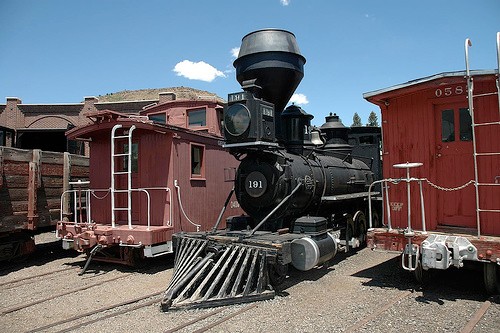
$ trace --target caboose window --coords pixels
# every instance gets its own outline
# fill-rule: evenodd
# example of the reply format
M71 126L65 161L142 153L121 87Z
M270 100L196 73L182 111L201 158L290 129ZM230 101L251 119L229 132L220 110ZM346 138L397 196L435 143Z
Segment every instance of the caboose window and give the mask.
M191 177L194 178L203 178L204 176L204 153L205 147L201 145L191 144Z
M131 170L129 170L133 173L137 173L138 171L138 143L132 143L132 148L131 155L132 159L131 164ZM126 155L124 156L123 157L122 170L120 171L127 171L128 169L128 156ZM128 144L124 144L123 147L123 153L128 153Z
M148 118L153 121L153 122L162 124L166 124L166 113L159 113L161 114L157 114L149 115Z
M460 140L463 141L471 141L472 139L472 121L468 108L461 108L459 111L460 133Z
M206 110L204 109L196 109L198 110L194 110L188 111L188 127L205 127L206 125Z
M451 109L447 110L443 110L442 113L442 142L451 142L455 141L454 119L454 111Z

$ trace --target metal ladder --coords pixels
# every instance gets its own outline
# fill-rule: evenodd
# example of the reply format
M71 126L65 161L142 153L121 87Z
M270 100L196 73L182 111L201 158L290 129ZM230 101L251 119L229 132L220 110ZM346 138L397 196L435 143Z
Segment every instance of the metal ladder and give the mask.
M495 122L477 123L475 122L474 111L474 98L489 96L496 94L498 98L499 112L499 118L500 116L500 32L498 32L496 36L497 52L497 62L496 85L497 90L496 92L473 95L474 86L473 83L473 78L471 75L469 65L469 53L468 51L472 44L471 40L467 38L465 42L465 52L466 74L468 97L468 105L472 123L473 158L474 160L475 190L476 208L477 232L479 238L481 234L480 212L489 212L500 213L500 209L482 209L480 206L480 193L479 188L482 186L500 186L497 178L495 183L480 183L478 177L478 157L500 155L500 152L477 152L476 127L485 126L496 126L500 125L500 120Z
M124 129L125 134L117 135L117 130L123 127L121 124L117 124L112 128L111 137L111 211L111 220L112 228L116 228L116 217L115 213L119 211L127 211L127 222L129 229L132 229L132 222L131 205L132 197L131 199L132 185L131 173L132 165L132 133L136 127L133 124L128 130ZM126 152L120 153L116 153L117 140L128 139L128 147ZM127 165L125 165L125 170L118 171L116 170L115 159L117 157L127 157ZM123 175L127 176L127 189L117 189L116 186L117 179L116 178ZM117 199L116 196L121 193L126 193L127 195L126 206L122 207L117 207L116 204Z

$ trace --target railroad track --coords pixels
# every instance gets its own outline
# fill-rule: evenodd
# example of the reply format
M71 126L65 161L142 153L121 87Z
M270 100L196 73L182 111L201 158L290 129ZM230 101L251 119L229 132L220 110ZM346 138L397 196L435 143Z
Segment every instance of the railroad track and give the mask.
M366 326L377 318L384 316L384 313L390 309L399 305L403 300L414 296L412 291L405 291L400 293L396 296L377 306L377 310L348 327L344 332L347 333L352 333L357 332L366 327ZM479 309L476 310L459 332L462 333L469 333L473 332L475 327L479 323L486 313L491 305L491 300L485 300L481 305Z
M17 305L0 310L0 315L8 314L35 305L64 296L68 295L91 288L96 286L100 286L104 283L111 282L120 279L122 279L133 274L134 273L128 273L123 275L109 279L101 280L91 284L81 286L77 288L74 288L65 292L55 294L35 300L18 304Z
M156 305L155 311L159 311L159 304L164 291L158 292L97 309L48 324L28 331L28 333L33 333L40 332L66 324L66 327L56 331L57 333L68 332L93 324L149 306ZM235 310L230 307L223 307L212 310L193 319L187 320L172 328L168 329L163 333L172 333L197 325L191 332L196 333L204 332L217 326L253 308L257 307L258 303L253 303ZM95 318L87 319L92 316L98 316Z
M55 275L62 272L73 271L74 271L78 268L72 267L66 267L64 268L58 269L47 272L42 273L33 275L26 277L13 280L0 283L0 288L5 289L3 290L7 289L14 288L21 284L24 286L28 285L26 284L34 283L38 282L37 279L51 275Z
M160 310L160 302L171 275L171 262L163 259L154 262L154 268L135 272L115 270L120 266L101 266L99 271L79 277L73 269L61 270L60 263L16 273L20 282L12 280L13 276L5 276L0 287L0 321L4 324L2 332L40 332L129 331L168 332L241 331L280 332L280 327L289 327L291 331L318 332L395 332L407 330L423 331L424 327L429 331L472 332L496 332L500 326L500 300L487 298L481 293L479 284L472 274L462 275L459 279L451 280L449 275L440 275L427 289L418 289L407 275L398 271L399 258L363 250L359 255L352 256L334 263L333 269L318 269L316 274L303 275L292 271L288 283L280 294L285 296L268 301L209 309L169 311L165 313Z
M154 293L110 305L110 306L103 307L86 312L42 326L36 328L29 331L30 333L39 332L65 324L74 323L70 326L56 332L66 332L100 321L132 311L147 306L160 302L161 298L159 297L164 291L159 291ZM100 314L104 314L97 318L78 323L76 323L85 318ZM105 313L105 312L116 309L120 309L111 313ZM148 301L151 297L153 299Z

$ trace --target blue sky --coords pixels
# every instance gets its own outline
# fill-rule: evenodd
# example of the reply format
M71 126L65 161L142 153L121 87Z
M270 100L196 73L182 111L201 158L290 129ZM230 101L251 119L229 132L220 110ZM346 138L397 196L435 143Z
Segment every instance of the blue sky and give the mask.
M500 29L500 0L426 0L412 1L390 0L383 1L363 0L342 1L332 0L254 0L250 1L226 0L153 0L131 1L105 0L1 0L0 5L0 104L5 102L5 97L20 97L25 104L62 103L80 103L84 96L96 96L124 90L186 86L213 92L224 98L230 93L240 90L233 68L234 52L240 45L242 37L252 31L265 28L277 28L289 30L295 34L301 51L307 60L304 79L295 92L301 96L296 102L315 117L312 124L321 125L330 111L339 114L346 125L352 124L352 116L356 111L365 123L371 110L379 113L378 108L363 99L361 94L434 74L464 69L464 39L471 38L473 45L470 51L471 69L493 69L497 68L495 36Z

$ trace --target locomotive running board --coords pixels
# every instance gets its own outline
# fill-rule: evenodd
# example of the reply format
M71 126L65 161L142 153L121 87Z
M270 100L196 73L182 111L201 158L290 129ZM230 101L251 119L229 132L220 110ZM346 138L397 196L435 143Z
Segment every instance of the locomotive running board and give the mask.
M223 245L224 249L218 253L209 249L209 241L205 239L182 237L177 248L173 276L161 303L161 307L164 312L173 309L205 308L270 299L276 295L269 282L265 249L238 244Z

